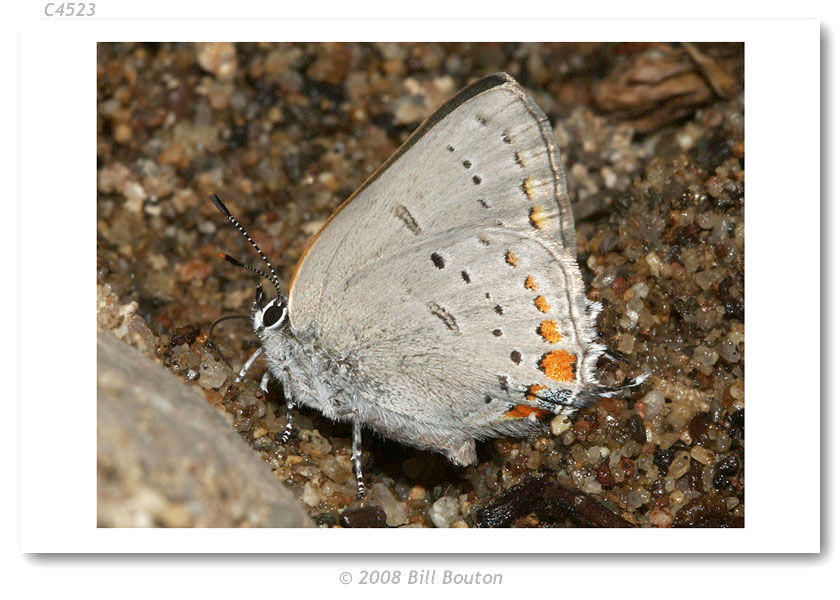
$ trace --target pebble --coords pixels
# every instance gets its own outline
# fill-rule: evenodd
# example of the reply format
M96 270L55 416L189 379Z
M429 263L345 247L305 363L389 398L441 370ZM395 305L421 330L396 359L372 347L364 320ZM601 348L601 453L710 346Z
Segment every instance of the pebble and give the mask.
M665 405L665 395L660 391L656 390L652 390L645 395L642 400L645 406L645 416L649 419L653 419L659 415L660 415Z
M143 208L143 204L147 196L147 195L142 185L137 182L129 182L123 187L122 192L126 200L125 207L128 211L136 214L141 212Z
M459 502L454 498L444 496L435 502L429 510L428 515L435 527L440 528L448 528L459 513Z
M676 480L683 476L689 469L691 458L689 452L682 450L676 453L668 469L668 476Z
M332 448L330 442L320 434L319 430L312 430L308 441L311 445L312 453L316 454L325 455L329 453Z
M715 454L714 452L703 447L698 445L692 447L690 454L691 458L692 458L705 465L713 464L715 458Z
M425 499L426 491L424 487L419 485L415 485L409 490L407 499L410 501L414 501L421 500Z
M235 46L229 42L223 42L219 43L202 43L198 44L197 62L203 69L214 74L218 78L222 80L227 80L232 79L235 73L237 64Z
M320 464L322 472L331 480L339 484L343 484L347 482L352 475L352 471L350 465L344 463L333 456L327 456L324 461Z
M633 352L635 344L635 337L631 334L625 333L621 335L617 345L617 350L625 355L631 355ZM628 312L628 321L626 325L626 329L634 329L638 320L638 314L632 311Z
M650 274L654 277L659 277L662 264L661 260L655 252L651 251L646 257L645 260L650 270Z
M631 436L634 440L640 444L644 444L646 441L646 431L644 422L638 414L633 414L628 420L628 424Z
M703 290L708 290L715 284L721 281L723 278L722 270L718 269L707 269L709 270L704 270L697 273L694 278L698 286Z
M119 143L124 144L130 141L133 136L133 132L131 128L128 124L122 123L114 127L114 140Z
M303 489L303 493L301 498L304 503L312 507L317 506L321 501L320 488L310 480L306 482Z
M647 297L649 293L649 287L645 282L641 282L634 284L631 288L634 294L635 298L643 299Z
M550 426L551 432L553 436L559 436L569 430L572 426L572 422L567 416L563 415L558 415L551 420Z
M404 504L398 500L386 485L381 482L377 482L370 488L370 501L382 508L386 516L386 524L389 526L398 526L409 522Z
M702 366L710 367L716 363L719 356L717 352L710 348L703 346L698 346L694 349L693 358L698 364Z
M673 521L673 516L668 512L660 508L654 508L649 514L649 519L650 523L657 527L664 528L670 527Z
M222 386L225 382L230 372L227 366L220 361L212 358L208 355L204 355L204 359L198 367L199 374L200 376L198 382L200 386L206 389L216 389Z
M340 516L339 523L342 527L349 528L381 528L386 526L386 516L384 510L378 506L366 506L354 509L346 509Z
M716 213L711 211L707 211L698 215L696 221L697 225L703 229L709 230L714 228L720 221L720 217Z
M183 528L191 526L193 521L192 515L189 509L183 504L179 503L170 505L157 516L164 526L170 528Z

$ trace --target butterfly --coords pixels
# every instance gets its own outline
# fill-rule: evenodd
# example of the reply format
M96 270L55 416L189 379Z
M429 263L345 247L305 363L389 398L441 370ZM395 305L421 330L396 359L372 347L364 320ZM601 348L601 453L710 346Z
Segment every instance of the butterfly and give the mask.
M259 285L250 318L261 345L240 370L239 381L261 354L269 365L260 385L266 391L270 376L282 383L288 415L281 443L291 438L294 405L310 406L333 420L353 423L352 457L359 497L365 494L361 460L361 431L364 426L405 445L441 453L457 466L476 463L476 441L500 436L525 436L543 428L545 417L572 412L642 382L646 374L610 387L596 380L595 362L607 352L594 327L601 305L587 299L578 261L574 221L559 149L546 116L528 93L510 75L499 73L484 77L462 90L422 123L399 149L334 212L302 253L286 295L268 258L217 196L211 200L258 253L268 270L249 267L225 254L228 261L260 274L271 282L277 294L269 300Z

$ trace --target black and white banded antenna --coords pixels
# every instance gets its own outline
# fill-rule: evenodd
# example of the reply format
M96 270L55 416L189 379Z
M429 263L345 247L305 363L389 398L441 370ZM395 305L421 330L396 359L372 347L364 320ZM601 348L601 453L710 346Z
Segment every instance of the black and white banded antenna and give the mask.
M258 245L251 237L242 224L235 218L224 204L214 192L210 197L217 209L232 223L259 255L268 268L269 273L247 265L227 254L221 252L220 256L232 264L259 274L269 280L275 288L278 298L283 296L279 280L274 268L267 257Z

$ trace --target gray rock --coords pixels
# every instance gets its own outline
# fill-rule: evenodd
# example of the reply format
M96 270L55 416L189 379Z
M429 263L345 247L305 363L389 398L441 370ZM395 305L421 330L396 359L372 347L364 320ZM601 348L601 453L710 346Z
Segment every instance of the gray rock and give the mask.
M315 526L296 498L273 475L270 469L193 387L188 386L150 359L109 333L100 331L98 337L97 460L97 522L100 527L308 527Z

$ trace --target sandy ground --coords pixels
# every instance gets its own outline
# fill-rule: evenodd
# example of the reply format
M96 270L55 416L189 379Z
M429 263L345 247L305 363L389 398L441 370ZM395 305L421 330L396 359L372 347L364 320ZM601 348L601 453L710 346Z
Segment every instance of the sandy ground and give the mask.
M744 161L743 46L736 45L578 44L327 44L100 44L98 51L98 127L97 270L100 328L110 330L198 390L263 459L282 485L290 486L319 526L338 526L607 526L625 523L645 527L744 526ZM359 511L349 459L350 430L304 408L296 413L295 437L283 446L274 440L285 419L280 388L263 398L254 379L224 395L233 373L206 344L209 325L222 315L248 313L256 279L217 258L220 249L250 261L249 249L206 198L210 192L220 193L276 265L284 287L307 241L335 209L438 106L469 82L494 71L507 71L525 86L550 118L566 169L576 218L579 258L589 297L604 304L597 328L606 344L627 356L627 363L601 362L599 375L605 384L648 370L652 377L626 397L605 399L567 421L554 420L544 434L530 439L503 439L479 444L479 465L456 469L442 457L366 435L364 453L370 496ZM229 321L213 334L225 356L237 369L257 345L246 321ZM180 525L208 524L187 510L178 514ZM574 509L572 498L583 498L591 510ZM100 513L100 525L115 525Z

